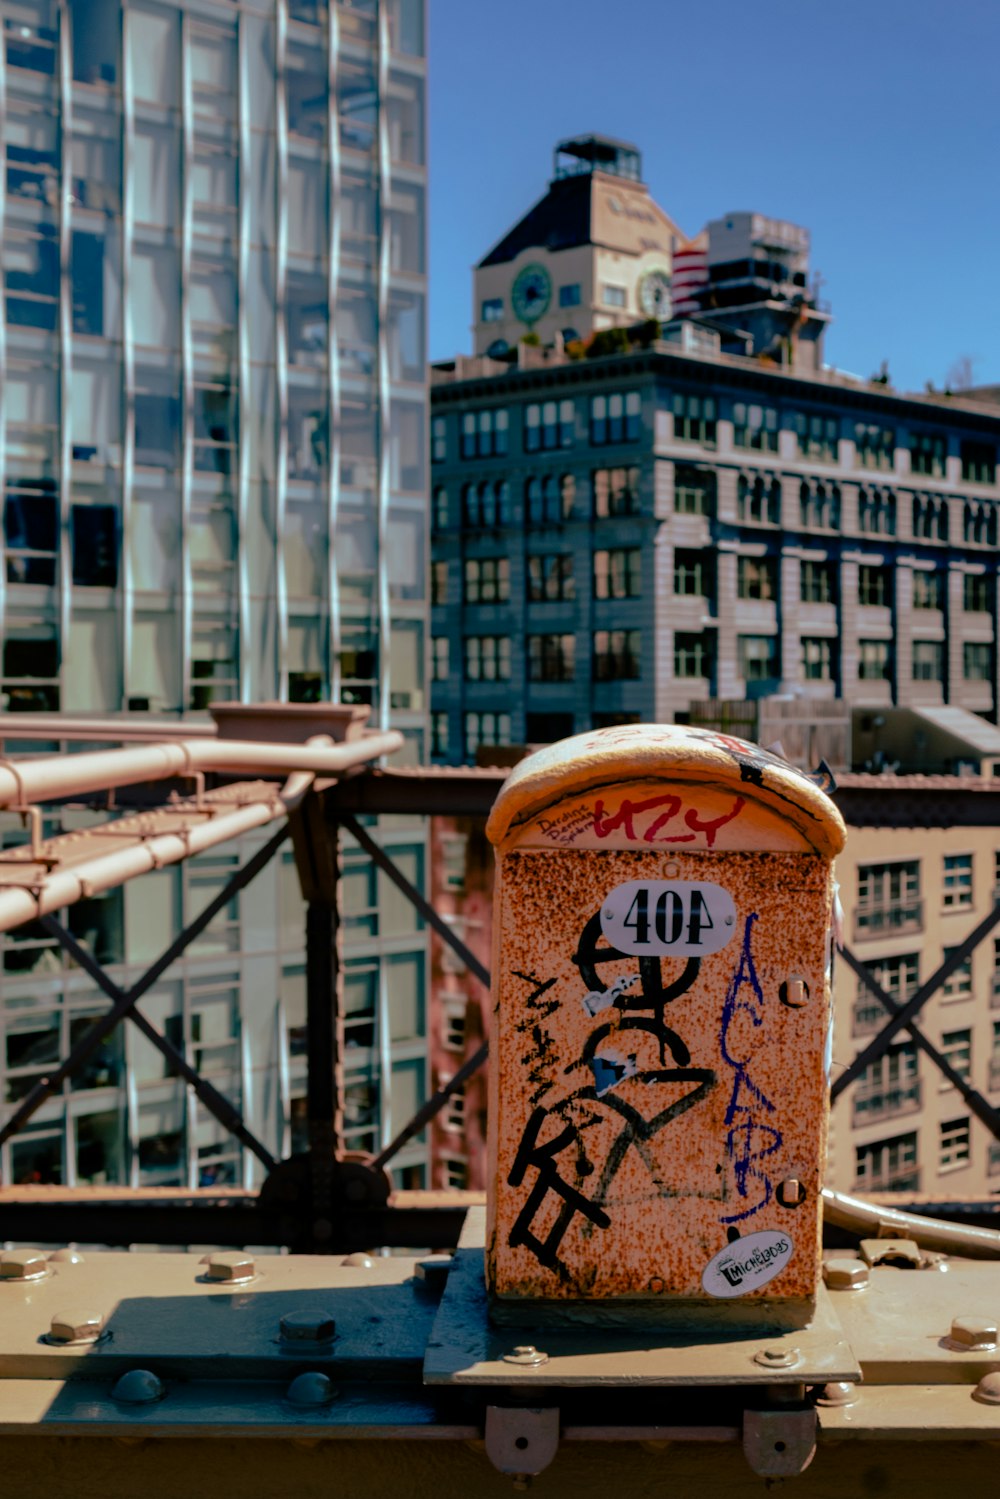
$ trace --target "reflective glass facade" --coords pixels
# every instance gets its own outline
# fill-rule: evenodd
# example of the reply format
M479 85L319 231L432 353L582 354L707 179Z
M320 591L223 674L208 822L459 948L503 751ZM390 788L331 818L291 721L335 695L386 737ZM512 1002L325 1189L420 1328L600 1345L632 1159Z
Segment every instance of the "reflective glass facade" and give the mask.
M370 702L374 721L406 730L412 759L425 759L426 701L425 71L423 0L186 0L186 4L130 0L4 2L0 92L6 149L0 197L5 293L0 365L4 394L0 424L2 676L0 686L8 710L200 713L219 699ZM222 947L185 961L192 974L160 1007L191 1059L243 1087L249 1112L273 1147L288 1146L295 1116L298 915L283 938L273 927L285 870L241 898ZM215 1168L181 1093L167 1083L158 1128L139 1127L136 1082L146 1081L141 1058L121 1055L104 1069L103 1150L109 1179L197 1181ZM166 905L137 889L119 895L106 962L129 962L154 909L186 918L199 864L170 874ZM399 953L376 923L356 933L358 960L374 961L381 1030L372 1053L385 1071L411 1025L390 1024L384 964ZM3 963L3 1014L34 1004L15 977L49 968L61 1046L75 978L52 955ZM16 1097L18 1073L55 1043L48 1021L31 1041L5 1043L6 1101ZM88 1180L70 1104L44 1128L63 1133L62 1180ZM386 1134L388 1108L361 1109L365 1130ZM385 833L422 858L420 829ZM180 1140L176 1151L146 1162L154 1138ZM207 1009L197 997L203 977L213 995ZM9 1161L4 1179L32 1174ZM259 912L252 939L245 911Z

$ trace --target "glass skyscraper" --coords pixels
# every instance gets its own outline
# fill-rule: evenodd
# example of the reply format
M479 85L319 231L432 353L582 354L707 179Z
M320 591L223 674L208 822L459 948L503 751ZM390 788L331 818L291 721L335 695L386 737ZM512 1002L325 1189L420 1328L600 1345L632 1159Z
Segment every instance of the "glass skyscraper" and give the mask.
M0 354L0 479L5 497L0 588L3 693L8 710L189 713L223 699L370 702L373 721L404 730L413 760L425 759L426 492L424 0L172 0L4 0L0 91L5 159L0 185L5 299ZM255 1126L279 1151L290 1146L302 1063L296 1057L303 933L288 859L175 972L149 1007L225 1092L230 1082ZM249 1180L250 1164L199 1117L130 1034L91 1076L36 1118L49 1143L40 1153L27 1135L2 1164L4 1180ZM348 996L358 1068L348 1069L347 1144L365 1148L389 1132L392 1089L377 1087L378 1065L401 1069L395 1123L423 1091L424 940L411 919L382 906L370 866L347 853ZM6 1102L12 1102L101 1003L36 933L5 938L1 992ZM111 894L88 917L94 949L126 981L208 897L253 842ZM399 820L381 836L420 877L425 853L422 828Z

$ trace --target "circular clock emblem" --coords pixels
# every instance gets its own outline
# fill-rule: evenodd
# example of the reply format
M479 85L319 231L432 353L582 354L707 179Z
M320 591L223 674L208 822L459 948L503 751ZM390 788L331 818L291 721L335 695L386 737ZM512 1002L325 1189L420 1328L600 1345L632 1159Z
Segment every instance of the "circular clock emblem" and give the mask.
M671 278L665 270L656 269L648 272L642 279L639 290L639 301L642 311L649 317L655 317L662 320L669 317L671 309Z
M537 262L523 267L515 279L512 290L512 305L516 318L527 323L533 323L543 316L550 304L552 291L551 279L545 267Z

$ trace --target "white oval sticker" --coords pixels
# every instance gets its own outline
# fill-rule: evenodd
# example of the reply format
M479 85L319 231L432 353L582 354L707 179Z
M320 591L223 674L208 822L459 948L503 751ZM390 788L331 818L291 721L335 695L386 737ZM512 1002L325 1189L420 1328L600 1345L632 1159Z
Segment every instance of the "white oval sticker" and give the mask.
M638 880L623 883L610 891L602 902L601 929L608 942L619 951L639 955L653 954L699 956L719 952L732 938L736 929L736 908L730 893L718 884L703 882Z
M773 1230L764 1230L744 1236L727 1245L710 1260L702 1273L702 1287L708 1295L720 1298L730 1298L743 1295L769 1282L782 1270L792 1256L794 1247L792 1239L784 1232Z

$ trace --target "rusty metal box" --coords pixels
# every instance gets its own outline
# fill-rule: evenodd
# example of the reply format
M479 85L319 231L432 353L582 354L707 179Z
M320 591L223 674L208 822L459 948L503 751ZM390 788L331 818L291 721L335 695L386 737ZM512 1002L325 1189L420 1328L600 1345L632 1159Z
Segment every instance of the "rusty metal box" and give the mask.
M494 933L487 1278L494 1318L572 1320L582 1305L610 1320L690 1324L804 1326L814 1305L819 1265L821 1182L827 1123L832 861L845 840L844 824L829 798L792 766L748 743L710 732L672 726L630 726L576 736L522 761L501 791L487 828L499 858Z

